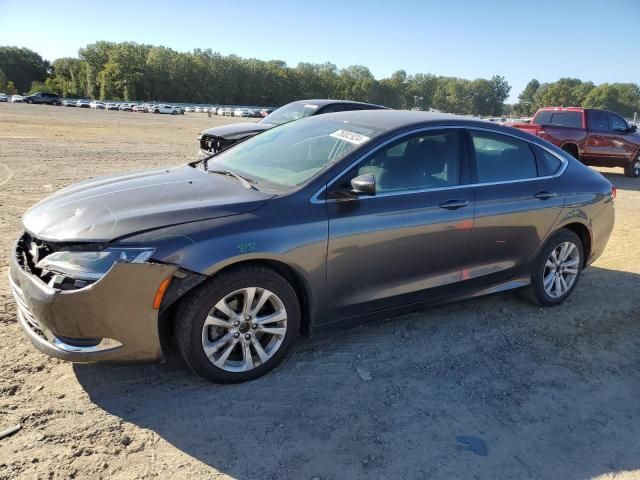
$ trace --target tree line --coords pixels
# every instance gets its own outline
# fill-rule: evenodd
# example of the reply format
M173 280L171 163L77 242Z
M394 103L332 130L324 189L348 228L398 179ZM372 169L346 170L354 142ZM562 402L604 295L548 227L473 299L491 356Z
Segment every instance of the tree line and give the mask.
M0 81L4 80L4 90L8 93L7 81L12 81L17 92L47 90L72 98L86 98L222 104L237 105L281 105L300 98L336 98L377 103L396 108L436 109L455 113L479 115L500 115L511 88L503 77L496 75L489 79L471 80L427 74L408 75L401 69L388 78L377 80L367 67L357 65L342 69L331 63L301 63L291 68L283 61L250 59L198 49L191 52L178 52L169 48L128 42L118 43L99 41L80 49L78 58L59 58L50 64L35 52L14 47L0 47Z
M511 88L503 76L495 75L489 79L472 80L421 73L410 75L401 69L387 78L377 80L366 66L355 65L341 70L331 63L300 63L294 68L279 60L260 60L216 53L209 49L181 53L166 47L126 42L119 43L99 41L79 49L78 58L60 58L50 63L35 52L25 48L0 47L0 91L7 93L32 93L39 90L55 92L65 97L110 100L156 101L237 105L280 105L302 98L336 98L376 103L394 108L427 110L431 108L457 114L495 116L505 114L532 115L540 106L579 106L610 109L629 117L640 110L640 87L633 83L596 84L571 78L562 78L556 82L542 83L535 79L530 81L514 105L504 105Z
M532 79L519 96L519 102L512 106L514 113L530 116L539 108L545 106L580 106L588 108L599 108L614 111L628 118L633 117L634 113L640 113L640 87L634 83L605 83L597 85L589 81L583 81L573 78L562 78L555 82L541 84L537 79Z

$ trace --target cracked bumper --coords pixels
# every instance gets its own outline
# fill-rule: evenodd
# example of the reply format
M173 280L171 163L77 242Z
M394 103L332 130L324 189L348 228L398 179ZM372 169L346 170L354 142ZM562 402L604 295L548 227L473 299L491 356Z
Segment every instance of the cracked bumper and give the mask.
M178 266L146 263L140 264L116 263L104 277L90 286L77 290L59 290L51 288L36 276L24 270L18 263L14 251L11 260L9 280L17 305L19 323L29 339L37 349L50 356L74 362L94 362L101 361L124 362L140 362L159 361L163 358L158 327L158 310L153 308L153 301L160 283L175 273Z

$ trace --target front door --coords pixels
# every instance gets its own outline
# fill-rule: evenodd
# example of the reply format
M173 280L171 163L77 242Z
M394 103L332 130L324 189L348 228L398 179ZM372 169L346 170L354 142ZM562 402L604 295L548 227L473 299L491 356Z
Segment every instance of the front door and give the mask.
M461 129L423 131L397 140L369 155L328 189L329 242L328 247L327 275L329 310L334 313L334 319L351 317L391 307L404 305L445 295L461 277L461 269L466 253L474 215L474 200L472 190L468 186L468 164L463 146L464 135ZM369 196L354 196L341 199L334 192L349 189L350 179L366 173L374 173L377 194Z

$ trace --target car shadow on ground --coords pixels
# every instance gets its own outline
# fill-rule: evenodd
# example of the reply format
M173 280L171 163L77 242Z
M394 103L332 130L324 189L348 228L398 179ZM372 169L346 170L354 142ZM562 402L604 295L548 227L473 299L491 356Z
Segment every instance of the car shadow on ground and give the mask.
M587 270L572 297L559 308L539 309L508 293L437 308L301 342L288 359L274 372L256 381L237 385L212 385L191 374L175 354L163 365L135 366L74 365L76 376L94 403L112 415L154 432L178 449L236 479L275 478L561 478L569 480L640 469L640 422L635 421L640 415L639 295L640 275L592 267ZM458 435L474 437L488 449L467 449L455 440Z

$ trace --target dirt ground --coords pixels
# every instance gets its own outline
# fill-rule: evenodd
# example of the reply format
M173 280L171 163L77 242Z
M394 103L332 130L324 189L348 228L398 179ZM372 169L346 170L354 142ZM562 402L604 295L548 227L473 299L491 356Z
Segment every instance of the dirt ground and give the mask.
M618 188L616 227L605 254L586 272L572 297L561 307L543 310L524 302L511 292L439 308L300 342L290 357L274 372L254 382L231 386L212 385L191 374L174 352L165 364L138 366L74 365L46 357L35 350L20 331L6 277L10 246L21 230L20 217L31 204L67 184L97 175L193 160L197 149L196 134L204 128L231 120L199 114L167 116L37 106L0 104L0 430L21 423L21 431L0 440L0 478L56 478L323 479L411 479L640 478L640 179L625 179L618 169L604 173ZM485 443L486 451L465 449L456 437L469 435Z

